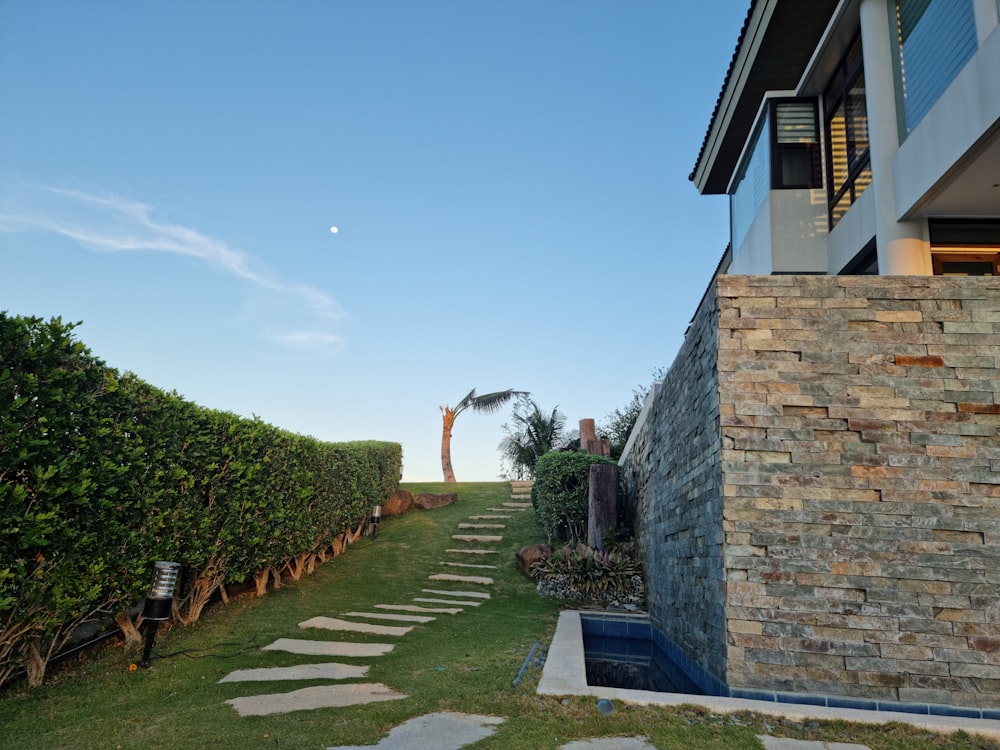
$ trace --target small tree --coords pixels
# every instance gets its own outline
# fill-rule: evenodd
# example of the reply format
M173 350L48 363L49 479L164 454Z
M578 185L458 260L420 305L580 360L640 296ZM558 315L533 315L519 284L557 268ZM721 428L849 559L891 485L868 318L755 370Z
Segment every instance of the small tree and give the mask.
M535 466L539 458L550 451L566 448L569 438L565 432L565 416L555 407L550 414L544 414L535 401L526 396L520 396L513 408L512 423L502 425L506 435L499 447L503 455L503 459L510 469L504 475L517 479L533 478Z
M627 405L621 408L617 408L605 416L605 421L597 426L597 433L600 438L609 440L611 448L610 453L611 457L616 459L620 458L642 410L649 392L649 388L637 385L633 390L631 399ZM666 370L661 368L653 371L654 382L663 380Z
M527 394L528 393L511 389L477 396L473 388L455 407L443 406L439 407L442 413L443 419L441 450L442 468L445 482L455 482L456 478L452 467L450 445L453 427L455 420L459 414L468 409L483 413L492 413L496 411L513 398Z

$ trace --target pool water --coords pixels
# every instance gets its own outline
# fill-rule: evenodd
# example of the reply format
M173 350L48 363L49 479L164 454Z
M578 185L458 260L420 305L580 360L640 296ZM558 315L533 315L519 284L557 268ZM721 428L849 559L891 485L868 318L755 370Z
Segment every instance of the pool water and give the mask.
M660 647L653 642L648 618L632 615L586 614L581 614L587 681L587 685L672 693L705 694Z

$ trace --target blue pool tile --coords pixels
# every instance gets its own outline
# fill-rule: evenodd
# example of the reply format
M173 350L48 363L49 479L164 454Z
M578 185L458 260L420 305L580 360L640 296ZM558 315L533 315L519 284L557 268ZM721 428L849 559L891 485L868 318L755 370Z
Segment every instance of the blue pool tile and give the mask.
M940 716L971 718L980 718L982 713L979 709L965 708L954 706L935 704L930 704L928 708L931 715Z
M766 691L746 689L739 689L733 688L730 697L739 699L765 701L772 702L776 702L777 698L775 693L771 691Z
M925 715L929 714L929 704L907 703L903 703L884 701L879 701L877 710L881 711L896 712Z
M819 706L828 706L829 696L820 694L800 693L792 693L777 691L775 694L775 700L780 703Z
M627 632L629 637L638 639L651 640L651 636L652 626L647 622L633 622L628 624L628 628Z
M878 703L873 700L868 700L855 698L832 696L827 697L827 706L837 708L847 708L874 711L878 711Z

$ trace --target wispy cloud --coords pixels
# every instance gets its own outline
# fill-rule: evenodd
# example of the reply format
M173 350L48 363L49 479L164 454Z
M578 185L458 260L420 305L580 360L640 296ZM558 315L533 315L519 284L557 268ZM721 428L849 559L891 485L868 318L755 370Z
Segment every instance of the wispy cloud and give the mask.
M307 284L283 279L247 252L192 228L157 218L152 206L124 196L104 192L28 183L0 173L0 233L32 231L48 232L69 238L90 249L101 252L160 252L191 258L262 289L282 295L316 320L324 329L343 316L335 299L322 291ZM287 332L277 335L265 331L268 338L278 344L295 348L328 348L341 342L341 337L329 331L305 330Z

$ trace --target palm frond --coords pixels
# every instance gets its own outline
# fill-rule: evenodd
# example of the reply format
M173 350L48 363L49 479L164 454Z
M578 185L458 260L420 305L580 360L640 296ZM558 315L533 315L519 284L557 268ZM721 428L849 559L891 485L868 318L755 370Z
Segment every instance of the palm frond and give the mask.
M501 408L512 399L518 396L527 395L527 392L519 391L512 389L486 394L479 396L474 396L474 390L471 395L473 397L467 405L477 412L484 413L493 413Z

